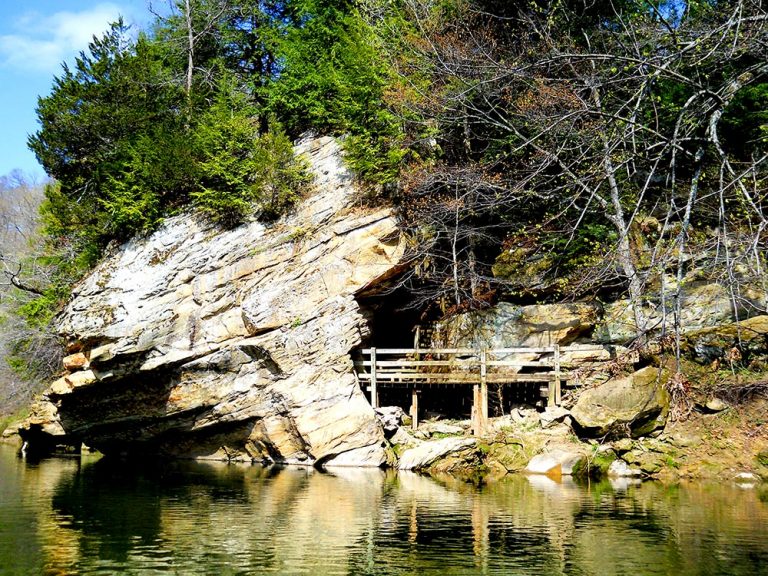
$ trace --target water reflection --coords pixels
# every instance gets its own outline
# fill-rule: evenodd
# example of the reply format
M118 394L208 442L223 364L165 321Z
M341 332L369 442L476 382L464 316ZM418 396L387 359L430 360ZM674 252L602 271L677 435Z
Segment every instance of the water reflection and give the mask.
M437 573L448 574L757 574L768 565L768 506L759 499L760 491L744 491L732 486L695 485L668 487L653 483L604 483L582 486L569 481L555 482L545 477L513 477L480 488L448 477L435 479L375 470L337 469L325 474L311 469L279 469L235 465L168 462L141 465L111 462L56 459L33 465L20 462L8 450L0 449L0 574L92 574L101 573L252 574L256 573L389 574Z

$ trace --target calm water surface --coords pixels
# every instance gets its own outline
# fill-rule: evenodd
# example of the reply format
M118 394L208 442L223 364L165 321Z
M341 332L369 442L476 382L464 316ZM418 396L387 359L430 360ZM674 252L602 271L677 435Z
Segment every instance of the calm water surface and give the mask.
M274 469L235 465L167 462L141 466L92 459L58 458L31 464L17 459L13 450L0 445L0 575L167 574L413 574L650 575L657 574L768 575L768 506L760 489L744 490L729 483L667 487L652 482L638 485L557 483L546 478L515 477L480 487L448 479L436 480L411 474L345 469L322 473L309 469Z

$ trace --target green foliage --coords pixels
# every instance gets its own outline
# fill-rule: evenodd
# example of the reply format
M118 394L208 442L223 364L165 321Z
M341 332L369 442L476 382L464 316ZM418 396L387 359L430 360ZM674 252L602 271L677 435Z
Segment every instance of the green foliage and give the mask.
M391 66L381 57L381 46L377 43L375 31L349 3L310 0L294 3L296 22L288 28L278 46L278 53L282 66L280 73L266 88L266 106L294 137L307 131L347 135L344 145L349 166L364 182L385 183L394 181L405 153L402 128L396 115L383 104L384 93L392 78Z
M757 150L764 152L768 147L768 82L762 82L752 86L748 86L739 93L725 111L723 118L723 137L726 142L735 152L739 158L746 159Z
M11 414L7 415L0 416L0 435L10 426L14 424L18 423L22 421L28 417L30 412L28 408L23 408Z
M298 199L309 181L305 166L294 156L291 142L275 121L270 132L261 134L253 108L244 94L236 88L233 77L224 77L214 102L202 117L195 134L197 148L200 152L200 188L191 194L194 204L214 220L225 225L236 225L255 213L268 218L277 216Z
M59 181L59 187L42 207L47 229L51 236L60 240L66 237L76 250L85 250L90 261L107 242L149 229L158 221L163 208L178 201L178 196L187 193L186 172L158 157L178 149L179 134L183 128L178 112L183 102L183 93L171 80L172 71L165 67L163 46L142 35L135 43L129 39L127 27L119 20L103 38L95 39L76 61L74 70L65 66L63 75L56 79L51 95L39 99L38 107L41 129L29 139L30 146L47 172Z

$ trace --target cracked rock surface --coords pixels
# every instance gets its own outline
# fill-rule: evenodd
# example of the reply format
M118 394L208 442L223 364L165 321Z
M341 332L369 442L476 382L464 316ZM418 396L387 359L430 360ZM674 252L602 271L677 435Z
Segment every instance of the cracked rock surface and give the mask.
M31 441L36 437L68 437L109 453L146 453L186 457L378 466L385 461L383 430L354 376L350 353L367 335L368 327L355 295L400 272L404 245L390 210L365 211L354 207L358 193L341 162L338 144L330 137L305 141L297 149L308 157L315 179L314 191L293 213L270 225L254 222L224 232L189 215L171 218L149 238L132 240L111 254L78 286L58 322L59 331L81 355L67 363L70 373L53 383L20 432Z

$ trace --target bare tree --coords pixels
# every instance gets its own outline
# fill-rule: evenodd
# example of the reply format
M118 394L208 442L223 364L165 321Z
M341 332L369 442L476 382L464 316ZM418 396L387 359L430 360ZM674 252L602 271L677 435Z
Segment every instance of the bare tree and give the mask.
M16 171L8 175L0 178L0 320L3 326L0 336L0 348L3 358L0 368L0 395L4 400L0 406L0 413L11 413L29 402L33 393L41 388L48 375L60 369L60 348L56 338L47 327L32 325L17 315L19 308L32 303L41 297L50 283L53 270L46 261L45 251L40 233L39 206L43 199L45 183Z
M425 205L417 214L434 233L416 245L415 258L446 261L442 279L432 282L433 293L445 296L443 286L451 286L455 306L462 302L458 269L471 270L488 284L500 284L483 261L460 247L459 238L495 237L536 223L559 231L558 248L567 251L590 223L606 222L614 232L601 248L601 267L592 277L602 282L621 281L631 304L638 341L673 328L679 356L681 309L690 263L702 257L702 239L691 252L692 227L717 229L717 244L707 251L709 273L728 283L736 307L743 296L738 287L750 278L762 277L766 232L764 180L768 155L762 142L740 147L721 138L723 119L745 90L768 80L768 16L760 1L741 0L725 3L702 15L665 13L644 3L625 3L585 23L585 13L562 3L533 7L458 0L447 15L425 0L404 0L409 28L405 34L394 26L386 32L396 39L391 61L401 74L392 108L403 112L403 122L424 119L412 132L435 125L443 160L435 167L420 168L408 189ZM664 313L661 325L649 319L644 302L657 289ZM660 223L655 238L640 240L639 221L650 215ZM372 23L386 29L389 21L372 9ZM407 58L397 53L405 43L411 47ZM581 283L579 290L595 288Z

